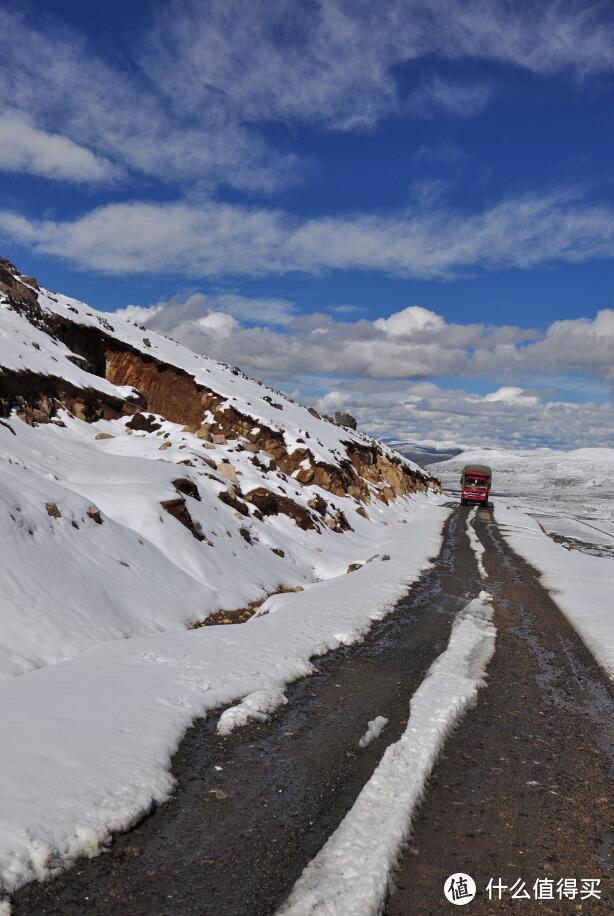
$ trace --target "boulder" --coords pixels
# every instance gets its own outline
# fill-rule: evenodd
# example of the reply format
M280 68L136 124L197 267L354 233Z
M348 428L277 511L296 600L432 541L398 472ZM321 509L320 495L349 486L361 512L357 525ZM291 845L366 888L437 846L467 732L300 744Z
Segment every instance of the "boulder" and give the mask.
M357 427L357 420L350 414L346 412L342 411L337 411L334 416L334 423L339 426L343 426L355 430Z

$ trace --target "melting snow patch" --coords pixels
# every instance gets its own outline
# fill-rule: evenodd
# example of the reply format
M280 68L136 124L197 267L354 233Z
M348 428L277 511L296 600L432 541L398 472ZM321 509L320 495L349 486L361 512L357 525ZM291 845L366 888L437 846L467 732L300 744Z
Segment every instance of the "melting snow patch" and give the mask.
M401 846L409 834L412 814L422 797L427 779L445 739L468 707L475 702L478 689L484 685L486 668L494 652L496 630L492 623L492 598L487 592L481 592L479 597L470 602L455 622L447 648L432 665L426 677L412 698L407 729L399 741L389 746L374 773L343 822L302 874L288 899L277 913L287 916L306 916L310 914L357 916L373 916L380 913L388 890L390 870L394 867Z
M359 739L359 746L362 750L375 740L380 737L381 733L388 723L388 719L382 716L378 716L374 719L369 721L367 730L363 736Z
M264 722L279 706L287 704L287 699L282 688L264 688L255 691L244 698L241 703L224 711L220 717L217 727L218 734L227 735L236 728L243 726L252 721Z
M487 578L487 573L483 561L485 549L476 532L474 526L474 522L477 512L477 507L468 515L466 528L470 543L476 558L477 563L480 576L483 580Z

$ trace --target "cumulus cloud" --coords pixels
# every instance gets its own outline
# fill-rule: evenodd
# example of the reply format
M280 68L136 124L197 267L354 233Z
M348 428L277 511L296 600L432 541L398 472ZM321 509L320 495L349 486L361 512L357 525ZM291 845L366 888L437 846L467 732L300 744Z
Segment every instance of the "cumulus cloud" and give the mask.
M614 404L586 402L581 404L548 398L517 388L515 396L492 397L498 392L480 396L458 389L444 389L433 383L368 385L358 382L330 391L319 400L319 408L328 413L343 406L357 417L360 428L380 437L388 437L401 442L432 441L494 446L531 448L545 446L564 448L574 448L586 446L611 446L614 429Z
M431 330L437 330L444 326L444 320L434 312L418 306L410 306L399 312L394 313L387 318L379 318L374 322L374 326L393 336L411 335L414 331Z
M149 326L164 333L173 334L180 326L192 323L200 324L200 320L213 312L223 313L246 322L256 322L263 325L287 325L296 319L296 307L287 300L269 297L248 297L232 292L213 292L208 294L194 293L184 299L178 296L147 307L132 305L116 311L118 317L138 323L148 322Z
M553 323L545 331L502 325L448 323L437 313L414 305L373 322L363 319L344 321L325 313L297 314L290 303L277 300L255 299L225 293L217 295L193 294L184 300L178 297L146 308L130 306L117 314L174 337L194 349L267 377L289 378L322 374L373 379L432 379L442 376L472 377L551 376L574 373L607 381L614 380L614 310L599 311L595 317ZM486 397L489 402L530 408L533 395L507 382ZM228 334L221 335L208 317L225 313L235 319ZM270 326L275 316L283 327L280 331Z
M196 277L234 275L256 276L298 272L315 274L333 270L366 269L402 277L446 279L471 269L528 268L559 261L580 262L600 257L611 258L614 251L614 208L592 204L567 192L508 198L476 214L435 208L409 208L382 216L354 214L348 216L299 218L280 210L223 203L208 198L197 204L132 202L107 204L72 220L32 220L7 211L0 211L0 235L32 245L36 250L70 260L81 267L114 273L157 272L169 271Z
M527 394L522 388L515 386L503 386L495 391L491 392L484 396L484 400L488 402L504 402L508 404L527 406L538 404L538 398L533 395Z

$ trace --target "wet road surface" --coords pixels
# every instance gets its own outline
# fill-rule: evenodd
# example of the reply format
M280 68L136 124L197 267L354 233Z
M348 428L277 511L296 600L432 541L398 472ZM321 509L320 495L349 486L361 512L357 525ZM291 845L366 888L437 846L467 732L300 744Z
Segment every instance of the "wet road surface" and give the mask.
M614 699L611 684L541 585L532 568L511 552L488 512L478 511L476 530L486 549L487 589L494 595L494 622L498 631L496 653L489 667L488 685L479 692L477 705L449 740L433 771L427 796L414 821L411 839L395 876L396 890L387 902L386 916L403 916L454 911L441 895L446 878L457 871L472 875L477 885L477 895L464 912L485 914L511 912L538 914L563 913L614 913L613 877L614 855ZM520 879L533 899L536 879L552 879L554 900L511 899L509 890L489 896L486 888L491 877L510 887ZM602 900L557 899L557 881L566 878L576 879L578 889L582 878L601 878Z
M478 704L451 737L438 764L396 877L397 889L388 902L387 914L444 913L452 909L442 896L443 880L454 871L468 871L478 882L478 895L466 912L490 913L524 905L526 912L613 912L613 904L571 903L487 902L483 891L490 877L533 882L536 877L601 877L603 887L612 856L612 802L613 736L603 724L614 722L614 702L610 686L527 565L508 550L488 511L480 511L476 529L487 550L485 564L491 579L483 584L465 532L467 509L456 509L447 521L440 556L385 620L374 625L363 644L339 650L316 661L317 673L288 688L288 704L267 723L248 726L224 738L216 736L217 715L197 723L189 730L172 763L178 787L175 796L129 833L116 838L109 851L44 884L31 884L13 897L14 915L87 914L255 916L273 914L305 867L348 812L388 745L398 739L406 726L410 698L435 658L445 649L455 614L485 586L494 594L498 639L487 688L480 691ZM380 714L390 719L381 737L362 751L357 744L369 721Z

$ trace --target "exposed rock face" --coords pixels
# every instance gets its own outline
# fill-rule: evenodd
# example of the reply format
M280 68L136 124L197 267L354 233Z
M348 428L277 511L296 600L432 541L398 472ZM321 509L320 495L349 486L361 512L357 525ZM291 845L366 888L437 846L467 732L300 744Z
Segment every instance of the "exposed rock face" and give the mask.
M36 294L33 290L28 288L28 286L34 286L38 288L35 278L29 277L20 277L15 266L5 259L0 258L0 292L4 293L11 299L25 305L38 305L38 299Z
M246 499L257 507L263 515L285 514L294 520L298 526L306 530L317 527L310 513L291 499L272 492L263 488L258 488L247 494Z
M193 537L200 541L204 541L204 536L201 531L192 518L187 508L185 499L181 496L180 497L162 501L161 505L163 509L176 519L192 533Z
M155 420L153 416L138 412L130 419L126 425L129 428L135 431L155 432L161 428L161 424Z

